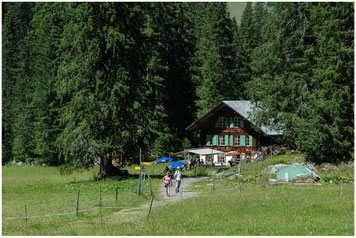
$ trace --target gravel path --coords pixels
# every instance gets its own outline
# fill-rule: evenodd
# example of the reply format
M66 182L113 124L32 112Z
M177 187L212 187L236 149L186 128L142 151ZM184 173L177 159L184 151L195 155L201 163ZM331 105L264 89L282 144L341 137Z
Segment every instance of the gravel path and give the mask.
M166 205L168 202L179 201L181 200L179 199L185 199L197 196L200 194L197 192L191 192L191 191L187 189L187 186L194 182L196 182L209 177L183 177L183 181L181 183L180 193L175 193L175 182L173 182L173 186L171 186L171 188L170 197L167 197L166 194L164 184L163 182L159 184L160 190L160 197L164 198L165 199L160 201L154 200L152 206L153 208ZM116 213L117 214L121 215L128 214L135 214L139 213L143 208L146 213L150 205L150 202L141 206L141 207L129 209L124 209ZM183 190L183 195L182 193Z

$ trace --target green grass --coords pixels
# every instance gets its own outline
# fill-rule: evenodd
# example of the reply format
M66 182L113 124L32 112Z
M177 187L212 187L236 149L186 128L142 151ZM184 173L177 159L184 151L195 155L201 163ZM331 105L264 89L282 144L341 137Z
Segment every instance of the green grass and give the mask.
M101 187L101 195L102 205L108 207L136 207L149 201L148 181L146 180L144 191L144 196L138 196L134 193L131 201L130 199L130 183L134 192L137 190L138 177L134 176L126 179L110 179L103 181L95 181L92 179L97 172L99 168L93 168L87 171L70 175L60 175L58 168L49 167L7 166L2 168L2 217L24 217L24 207L26 204L28 216L37 216L70 212L75 211L76 207L77 192L80 190L80 196L79 211L98 206L99 184ZM74 215L57 216L46 218L35 218L29 221L28 232L37 232L47 227L55 227L60 226L68 222L83 221L89 221L98 217L98 210L94 210L83 213L78 217ZM24 234L24 220L3 220L3 235L19 235ZM162 180L157 178L152 178L153 192L158 193L158 184ZM104 209L103 214L109 214L122 209ZM116 202L116 186L118 189L118 202ZM33 225L33 230L29 228Z
M354 235L354 184L344 184L341 195L339 185L331 184L321 186L275 185L260 186L258 181L242 181L241 194L237 193L237 180L230 181L227 177L216 179L216 188L213 192L210 178L191 185L189 190L202 192L199 197L184 200L182 204L175 202L153 209L149 221L146 221L147 209L133 215L118 215L114 213L121 209L103 209L102 218L104 225L100 225L101 217L98 210L81 213L78 217L71 215L34 219L29 219L26 225L24 220L2 220L3 235L59 235L63 236L76 235L136 235L161 236L165 235L184 236L232 235L236 236L247 235L263 235L267 236L278 235L288 236L323 235ZM103 206L119 206L136 207L141 204L150 202L147 189L144 197L135 196L132 202L129 198L129 184L137 184L138 176L123 180L112 179L100 182L91 180L98 168L80 173L61 176L56 168L29 167L25 166L11 166L2 168L3 180L3 205L2 217L24 217L24 205L27 205L28 215L31 216L66 212L75 210L77 190L80 189L81 202L80 209L97 206L98 198L98 187L101 183ZM244 177L252 176L256 179L256 173L267 166L282 160L287 163L304 160L300 155L284 155L273 158L269 158L262 163L242 164L242 173ZM146 166L146 174L152 174L156 201L161 178L166 164L155 165L156 176L154 176L153 167ZM199 173L211 175L219 169L199 168ZM115 186L119 187L119 202L115 202ZM191 175L192 171L182 171L186 175ZM229 170L237 170L236 166ZM269 178L263 177L264 181Z

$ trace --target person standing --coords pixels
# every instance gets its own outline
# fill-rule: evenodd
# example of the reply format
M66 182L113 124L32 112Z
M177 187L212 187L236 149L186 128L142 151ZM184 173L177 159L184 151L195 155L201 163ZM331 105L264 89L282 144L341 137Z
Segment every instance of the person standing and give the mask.
M167 172L165 176L163 178L164 184L165 182L166 194L169 198L170 196L170 188L171 178L169 174L169 172Z
M179 192L180 184L181 186L181 181L183 180L182 177L182 171L181 167L178 167L178 168L175 173L174 175L176 183L176 193Z

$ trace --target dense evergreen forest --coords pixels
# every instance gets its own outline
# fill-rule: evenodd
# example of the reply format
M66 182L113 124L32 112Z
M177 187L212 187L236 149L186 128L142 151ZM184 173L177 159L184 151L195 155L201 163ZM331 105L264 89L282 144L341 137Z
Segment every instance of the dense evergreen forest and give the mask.
M285 131L284 139L285 143L306 153L309 159L315 162L336 162L353 160L354 124L354 3L296 3L247 3L239 25L229 14L226 3L211 2L188 3L184 2L114 3L13 2L2 4L2 164L15 161L46 163L69 169L85 168L93 164L93 158L101 158L104 176L117 172L111 165L111 157L122 155L128 160L136 162L141 147L144 158L176 152L190 146L197 146L198 136L189 134L184 129L222 100L249 100L259 103L260 110L256 114L257 125L277 125Z

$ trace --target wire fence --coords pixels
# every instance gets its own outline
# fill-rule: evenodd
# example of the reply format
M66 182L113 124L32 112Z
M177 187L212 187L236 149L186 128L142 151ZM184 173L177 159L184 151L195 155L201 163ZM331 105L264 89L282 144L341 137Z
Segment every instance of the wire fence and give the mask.
M130 206L102 206L101 199L101 187L99 184L99 205L94 207L81 210L78 209L79 203L79 193L80 191L78 190L77 204L77 208L75 211L58 213L54 214L39 215L33 216L27 216L27 212L26 205L25 206L25 216L15 217L2 217L2 220L20 220L22 219L26 221L26 224L28 219L42 218L49 217L62 216L75 214L77 215L80 213L82 213L94 210L101 209L131 209L136 207ZM133 187L139 186L139 183L131 185L130 186L130 200L132 200L132 193L136 193L138 195L142 195L144 194L139 194L138 191L133 191ZM149 180L149 184L146 185L150 188L150 192L153 200L151 180ZM118 198L117 188L116 189L116 203Z

